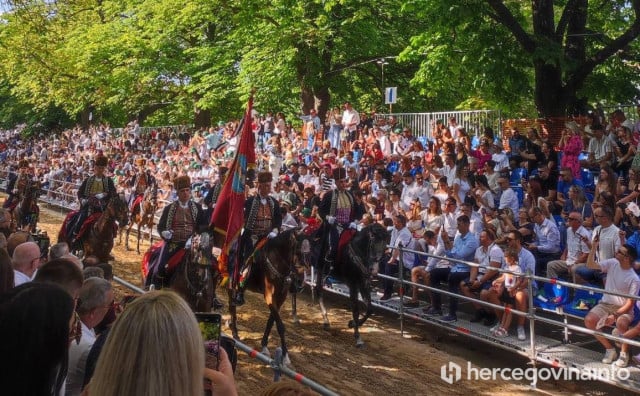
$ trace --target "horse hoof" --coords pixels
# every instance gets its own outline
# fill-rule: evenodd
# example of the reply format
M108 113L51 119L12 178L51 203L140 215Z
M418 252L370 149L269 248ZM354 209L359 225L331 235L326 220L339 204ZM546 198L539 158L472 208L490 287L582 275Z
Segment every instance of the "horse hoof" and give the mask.
M291 365L291 361L288 354L286 355L285 356L283 360L283 364L286 366L290 366Z
M266 356L270 358L271 358L270 352L266 346L262 348L261 353Z
M331 330L331 328L329 323L324 323L323 326L323 330L327 331Z
M355 326L355 322L352 320L351 319L348 323L348 327L350 328L354 328Z
M363 340L360 339L356 341L356 347L361 349L364 348L365 344Z
M300 325L301 322L297 317L293 319L293 324L298 325Z

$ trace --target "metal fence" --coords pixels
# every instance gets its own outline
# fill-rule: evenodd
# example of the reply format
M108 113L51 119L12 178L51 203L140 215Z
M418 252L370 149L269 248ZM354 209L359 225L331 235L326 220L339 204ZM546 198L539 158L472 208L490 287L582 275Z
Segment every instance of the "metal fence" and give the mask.
M501 112L498 110L471 110L469 111L454 111L423 113L400 113L376 114L376 119L383 118L387 118L390 116L395 116L400 124L411 128L414 136L432 138L432 132L437 120L442 120L446 126L451 117L456 118L457 123L467 131L471 135L481 135L485 127L490 127L496 132L500 131L501 119Z

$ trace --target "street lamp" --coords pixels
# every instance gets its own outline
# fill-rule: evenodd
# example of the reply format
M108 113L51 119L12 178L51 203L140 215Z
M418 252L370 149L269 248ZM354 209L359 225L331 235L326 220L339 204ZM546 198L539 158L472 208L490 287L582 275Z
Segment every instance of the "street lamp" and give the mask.
M384 69L385 65L389 64L389 62L387 62L385 58L381 58L376 61L377 64L381 65L381 75L382 87L384 91L385 86L384 77Z

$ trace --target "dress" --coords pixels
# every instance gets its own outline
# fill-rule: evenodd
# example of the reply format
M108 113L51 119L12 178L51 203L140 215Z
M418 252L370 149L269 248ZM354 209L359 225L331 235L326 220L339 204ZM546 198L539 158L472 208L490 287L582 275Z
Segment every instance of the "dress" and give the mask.
M561 167L567 167L571 169L574 178L579 179L581 178L580 165L578 157L581 153L583 149L583 145L581 137L578 135L572 135L567 143L562 147L563 151L563 155L561 161Z

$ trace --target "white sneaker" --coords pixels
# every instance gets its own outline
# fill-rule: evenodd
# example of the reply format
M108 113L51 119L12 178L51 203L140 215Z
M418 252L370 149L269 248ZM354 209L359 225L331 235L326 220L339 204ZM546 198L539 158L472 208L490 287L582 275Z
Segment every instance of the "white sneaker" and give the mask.
M517 336L518 340L522 341L526 340L526 335L524 327L520 326L518 326L517 331Z
M492 334L496 332L501 326L501 323L497 323L497 324L490 328L490 333Z
M613 349L607 349L604 356L602 360L602 363L606 364L610 364L614 362L618 356L615 348Z
M612 335L615 336L620 337L620 333L617 328L614 328L612 331ZM621 344L622 343L615 341L615 345L620 348ZM622 355L622 352L621 353Z
M629 357L627 353L623 352L621 352L618 360L614 362L617 367L623 368L627 366L629 362Z

